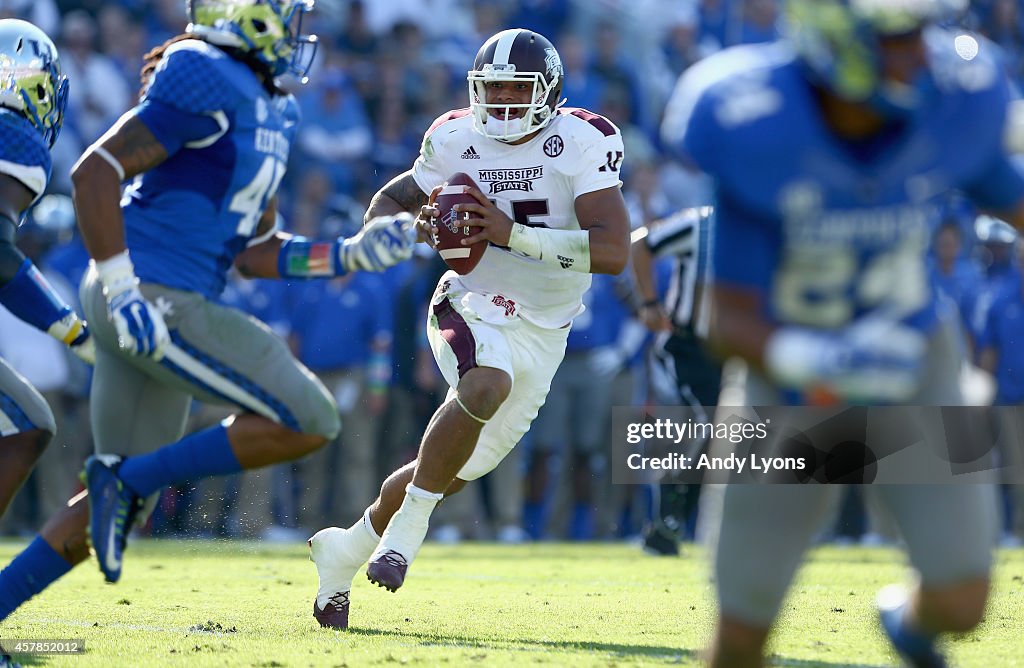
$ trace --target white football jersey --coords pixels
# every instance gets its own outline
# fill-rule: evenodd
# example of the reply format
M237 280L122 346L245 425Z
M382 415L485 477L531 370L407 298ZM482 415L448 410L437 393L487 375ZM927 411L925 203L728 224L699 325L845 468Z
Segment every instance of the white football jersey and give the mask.
M426 133L412 175L425 194L457 172L470 175L487 196L513 221L526 225L569 230L581 230L573 207L578 196L605 188L622 186L619 174L624 145L618 128L605 118L582 109L563 108L539 134L524 144L512 145L490 139L474 131L469 109L457 110L441 116ZM459 281L466 290L490 299L499 296L515 304L518 315L543 328L563 327L583 310L582 296L591 284L591 275L550 266L524 254L491 244L474 270L462 277L450 271L444 278Z

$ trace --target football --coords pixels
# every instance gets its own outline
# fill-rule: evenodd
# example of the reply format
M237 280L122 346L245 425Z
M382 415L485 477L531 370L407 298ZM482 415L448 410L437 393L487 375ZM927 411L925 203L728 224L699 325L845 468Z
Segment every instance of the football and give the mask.
M477 233L481 228L471 224L472 219L480 216L468 212L460 214L452 209L455 204L477 203L472 196L462 191L464 186L478 186L467 173L458 172L449 178L437 198L435 204L439 211L435 241L436 249L449 267L461 275L471 272L480 261L488 245L485 240L469 246L463 246L460 241Z

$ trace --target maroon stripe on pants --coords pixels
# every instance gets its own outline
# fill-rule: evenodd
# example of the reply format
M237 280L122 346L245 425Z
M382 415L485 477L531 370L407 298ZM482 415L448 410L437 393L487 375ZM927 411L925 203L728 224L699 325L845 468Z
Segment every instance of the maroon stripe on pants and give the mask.
M433 306L433 312L437 320L440 333L455 354L458 364L458 375L460 379L471 369L478 366L475 354L476 346L472 332L462 317L452 306L449 300L445 299L442 303Z

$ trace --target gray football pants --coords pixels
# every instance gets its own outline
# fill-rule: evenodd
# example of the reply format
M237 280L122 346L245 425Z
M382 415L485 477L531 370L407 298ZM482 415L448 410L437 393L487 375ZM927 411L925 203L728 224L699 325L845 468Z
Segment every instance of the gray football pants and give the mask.
M237 310L211 302L197 293L180 291L153 284L141 285L144 297L163 311L172 341L160 362L119 351L115 326L107 319L107 309L101 286L93 269L86 274L81 287L81 302L98 347L92 386L91 416L96 452L130 455L147 453L182 438L192 398L209 403L238 407L242 412L259 414L297 432L320 435L332 440L340 430L340 419L334 399L314 374L294 358L285 342L260 321Z
M0 438L36 429L40 429L53 435L56 431L55 420L51 409L40 393L21 375L0 357Z
M720 524L714 544L716 584L721 614L761 628L769 627L779 611L787 589L810 542L837 503L842 488L837 485L736 485L724 485L724 498L714 499L701 511L720 512ZM902 532L910 562L925 586L940 587L988 575L998 523L998 509L994 485L880 485L873 487L881 503L887 507ZM958 380L961 359L953 337L943 329L932 339L923 391L909 405L960 405L961 401ZM723 377L722 405L780 405L779 395L771 385L744 366L730 365ZM735 448L727 443L713 443L712 454L725 454ZM722 485L706 491L721 495Z

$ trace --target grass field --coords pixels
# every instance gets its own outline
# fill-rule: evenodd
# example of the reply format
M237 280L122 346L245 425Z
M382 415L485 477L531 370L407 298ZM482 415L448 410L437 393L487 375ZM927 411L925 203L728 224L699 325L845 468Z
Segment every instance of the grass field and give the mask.
M704 558L693 549L681 559L653 559L626 545L426 546L415 565L405 588L395 595L373 587L360 574L353 591L352 630L345 632L320 630L309 613L317 579L304 545L281 547L250 543L141 541L130 544L123 580L116 586L104 585L94 562L87 563L0 625L2 639L82 638L88 649L83 656L17 656L25 666L243 666L506 665L698 665L714 611ZM873 592L905 575L897 551L879 548L825 548L815 551L794 588L772 649L776 666L889 666L895 661L874 623ZM958 666L996 668L1024 665L1024 550L1000 552L995 595L984 627L952 644L950 651ZM0 542L0 563L7 563L20 544Z

